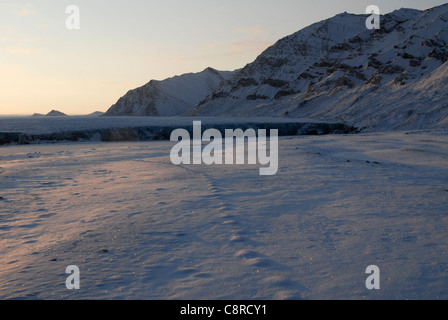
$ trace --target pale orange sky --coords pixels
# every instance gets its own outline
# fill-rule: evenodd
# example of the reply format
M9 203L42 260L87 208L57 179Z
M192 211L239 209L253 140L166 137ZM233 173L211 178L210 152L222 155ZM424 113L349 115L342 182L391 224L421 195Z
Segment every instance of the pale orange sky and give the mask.
M142 85L153 79L161 79L188 72L198 72L208 67L224 70L233 70L253 61L261 52L277 40L313 23L330 17L341 12L364 13L370 2L350 0L334 2L323 1L271 0L169 0L163 1L125 0L37 0L33 1L3 0L0 4L0 114L22 114L47 113L53 108L69 114L86 114L96 111L105 111L129 90ZM443 4L444 1L382 1L376 1L383 14L404 7L423 9ZM80 30L68 30L65 25L68 15L65 8L70 5L77 5L80 10Z

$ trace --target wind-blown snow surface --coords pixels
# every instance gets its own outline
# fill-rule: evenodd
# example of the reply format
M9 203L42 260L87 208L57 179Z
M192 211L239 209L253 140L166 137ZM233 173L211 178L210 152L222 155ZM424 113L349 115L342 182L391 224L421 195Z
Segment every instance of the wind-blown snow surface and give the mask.
M51 145L14 146L0 148L0 299L45 299L324 299L448 299L448 145L447 132L361 134L357 135L299 136L279 139L279 172L272 177L258 176L258 165L173 166L168 158L172 143L168 141L124 143L63 143ZM76 264L80 269L81 290L65 289L65 268ZM381 290L367 290L365 268L376 264L381 270Z

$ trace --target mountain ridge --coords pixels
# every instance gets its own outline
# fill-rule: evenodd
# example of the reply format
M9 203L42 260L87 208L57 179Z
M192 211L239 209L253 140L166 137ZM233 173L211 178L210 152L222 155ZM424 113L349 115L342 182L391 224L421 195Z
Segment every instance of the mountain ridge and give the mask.
M184 112L196 104L216 87L222 81L233 73L229 71L219 71L209 67L198 73L188 73L176 76L163 80L152 80L140 87L130 90L105 112L104 116L121 116L125 115L138 116L173 116Z
M227 116L257 115L304 117L341 121L367 128L382 128L444 127L448 106L442 101L448 101L447 95L439 91L443 98L426 99L424 92L431 93L436 81L446 83L446 78L434 73L439 67L443 69L448 57L446 46L448 39L447 28L448 4L426 10L401 9L381 17L381 30L368 31L364 22L368 15L358 15L343 13L316 23L278 41L226 82L221 84L215 91L189 112L190 115ZM376 104L375 99L382 102Z
M313 24L279 40L260 54L254 61L242 68L228 73L219 81L213 83L214 87L202 97L196 96L198 101L189 107L185 103L183 110L171 115L194 116L214 116L255 117L264 116L310 118L327 121L342 121L348 124L367 129L394 129L446 128L448 120L448 94L443 88L448 87L447 63L448 59L448 4L424 10L403 8L381 16L380 30L368 30L365 25L368 14L341 13Z

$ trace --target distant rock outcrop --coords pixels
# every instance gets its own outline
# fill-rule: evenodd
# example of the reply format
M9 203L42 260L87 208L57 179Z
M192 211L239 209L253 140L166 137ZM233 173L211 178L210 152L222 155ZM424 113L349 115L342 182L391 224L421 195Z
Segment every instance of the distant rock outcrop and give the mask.
M50 111L50 112L45 115L47 116L67 116L66 114L57 110L54 110Z
M105 113L100 111L96 111L87 115L90 116L100 116L104 114Z

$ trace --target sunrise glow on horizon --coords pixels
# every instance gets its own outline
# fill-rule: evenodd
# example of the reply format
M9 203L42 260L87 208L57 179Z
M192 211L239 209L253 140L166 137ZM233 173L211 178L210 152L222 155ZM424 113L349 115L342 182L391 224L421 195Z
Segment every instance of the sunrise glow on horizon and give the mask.
M59 1L45 0L35 1L8 0L0 2L0 115L30 115L36 113L46 113L53 109L72 115L88 114L97 111L105 111L129 90L143 85L152 79L159 80L189 72L198 72L210 67L220 70L236 70L253 61L260 53L278 40L307 26L345 11L360 14L371 4L379 5L382 14L404 7L419 9L425 9L443 4L446 1L377 1L373 3L366 1L340 1L336 3L320 0L311 2L287 0L272 1L260 0L221 1L209 0L129 1L83 0ZM80 8L80 30L70 30L66 29L66 7L73 4Z

